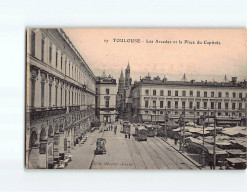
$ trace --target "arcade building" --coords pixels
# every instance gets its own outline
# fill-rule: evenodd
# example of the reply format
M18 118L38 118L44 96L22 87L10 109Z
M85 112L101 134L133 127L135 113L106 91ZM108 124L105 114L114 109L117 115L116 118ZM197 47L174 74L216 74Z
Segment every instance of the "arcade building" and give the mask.
M90 128L91 123L95 118L95 94L96 78L92 71L62 29L27 29L26 84L26 161L26 167L31 169L40 168L51 168L61 160L71 153L71 151L85 132Z

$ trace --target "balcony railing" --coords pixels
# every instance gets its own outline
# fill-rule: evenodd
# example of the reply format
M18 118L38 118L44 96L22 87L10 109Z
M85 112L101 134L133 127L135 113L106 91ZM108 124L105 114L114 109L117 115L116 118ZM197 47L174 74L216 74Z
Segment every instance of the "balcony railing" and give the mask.
M30 119L32 120L36 120L48 117L64 114L73 112L77 111L81 111L84 112L83 115L86 116L91 114L95 112L95 109L91 106L87 106L86 109L84 105L83 108L84 106L83 110L81 105L77 105L77 106L58 107L42 108L34 108L30 109Z

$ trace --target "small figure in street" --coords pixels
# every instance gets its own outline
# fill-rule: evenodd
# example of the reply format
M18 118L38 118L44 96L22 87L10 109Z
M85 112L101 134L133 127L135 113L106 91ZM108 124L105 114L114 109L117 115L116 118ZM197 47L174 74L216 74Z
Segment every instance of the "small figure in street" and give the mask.
M128 136L130 140L130 132L128 135Z
M114 134L116 134L117 130L117 126L115 126L114 130Z
M210 170L214 169L213 168L213 162L210 160L209 162Z
M178 138L177 134L175 134L174 141L175 141L175 145L177 145Z
M228 170L230 169L228 162L225 166L225 169Z

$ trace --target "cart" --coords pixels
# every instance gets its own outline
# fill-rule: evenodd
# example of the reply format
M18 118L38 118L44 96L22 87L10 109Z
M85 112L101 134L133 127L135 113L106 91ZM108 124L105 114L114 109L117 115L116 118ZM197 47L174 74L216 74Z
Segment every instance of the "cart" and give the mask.
M102 154L106 154L106 151L105 146L106 140L103 138L98 138L96 144L96 150L94 151L95 155Z

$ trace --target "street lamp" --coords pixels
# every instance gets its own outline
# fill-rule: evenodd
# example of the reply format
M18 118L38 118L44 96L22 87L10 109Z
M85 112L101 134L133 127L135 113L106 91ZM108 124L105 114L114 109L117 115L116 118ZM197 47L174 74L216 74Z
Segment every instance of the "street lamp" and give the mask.
M195 126L195 116L196 108L195 106L193 110L194 112L194 128Z
M206 118L204 114L203 116L199 117L202 119L203 123L203 145L202 158L202 167L206 166L205 165L205 156L204 143L204 135L205 121Z
M181 129L180 130L180 135L179 150L183 152L184 152L184 132L185 134L184 130L185 131L184 127L185 123L184 120L184 116L182 115L180 115L179 120L179 124ZM182 128L183 130L183 138L182 135ZM183 143L183 148L182 146Z
M165 109L165 130L164 137L166 141L167 139L167 125L168 119L168 115L166 111L166 107Z

